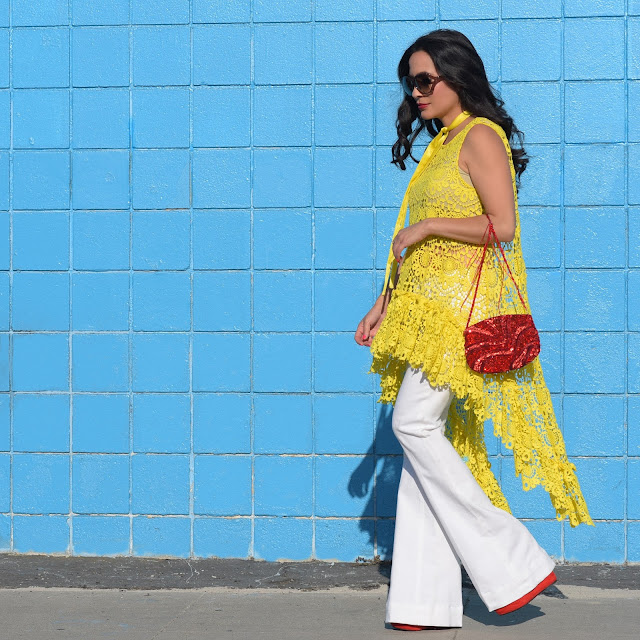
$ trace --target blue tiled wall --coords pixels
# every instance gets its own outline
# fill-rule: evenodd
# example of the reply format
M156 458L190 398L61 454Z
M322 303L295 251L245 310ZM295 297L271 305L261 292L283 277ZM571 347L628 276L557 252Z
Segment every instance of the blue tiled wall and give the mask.
M522 232L533 312L542 335L542 363L571 460L575 463L596 528L557 522L545 491L522 492L510 452L488 431L490 458L514 512L559 561L640 562L640 12L639 0L428 0L419 3L407 0L152 0L3 0L0 10L0 550L21 553L251 557L262 559L390 559L401 450L390 428L390 406L377 403L378 379L367 374L371 354L354 342L353 333L380 290L393 226L409 176L389 164L396 110L401 94L395 75L399 57L416 37L441 26L459 29L471 38L520 129L531 158L520 194Z

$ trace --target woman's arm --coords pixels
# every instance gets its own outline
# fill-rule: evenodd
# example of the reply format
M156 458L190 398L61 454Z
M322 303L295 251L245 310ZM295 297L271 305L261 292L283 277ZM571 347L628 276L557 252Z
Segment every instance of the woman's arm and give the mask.
M502 242L511 242L515 234L515 204L513 184L507 151L501 138L491 127L479 123L470 129L462 145L467 147L466 159L470 176L486 214L493 224L498 239ZM480 244L484 243L482 237L486 230L488 220L483 216L475 216L471 218L431 218L423 220L425 236L434 235Z

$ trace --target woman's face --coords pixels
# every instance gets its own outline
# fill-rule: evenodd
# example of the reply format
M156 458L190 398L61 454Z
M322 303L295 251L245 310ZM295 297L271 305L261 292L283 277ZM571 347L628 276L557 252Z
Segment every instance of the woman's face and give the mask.
M422 119L428 119L437 118L441 120L448 115L454 116L462 111L458 95L454 90L449 87L445 80L436 83L432 94L427 96L421 94L417 87L414 87L412 95L418 105ZM425 51L416 51L409 57L409 75L414 76L423 71L434 77L439 75L431 57ZM420 107L423 103L426 107Z

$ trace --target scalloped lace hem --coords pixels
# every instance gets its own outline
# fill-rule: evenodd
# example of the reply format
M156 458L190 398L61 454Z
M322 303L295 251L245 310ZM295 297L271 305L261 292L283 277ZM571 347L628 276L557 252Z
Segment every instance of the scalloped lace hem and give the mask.
M563 436L557 424L550 394L546 385L538 356L519 370L486 375L473 371L466 362L463 331L466 321L452 311L412 292L395 289L386 315L371 343L373 360L369 372L380 374L381 393L378 402L394 404L407 366L422 369L433 386L449 385L455 397L449 411L446 434L494 505L511 513L508 503L492 471L484 439L484 422L492 420L494 432L513 453L516 475L521 477L523 490L527 491L541 485L549 495L559 521L568 517L572 528L582 523L595 526L589 514L576 474L576 466L567 458Z

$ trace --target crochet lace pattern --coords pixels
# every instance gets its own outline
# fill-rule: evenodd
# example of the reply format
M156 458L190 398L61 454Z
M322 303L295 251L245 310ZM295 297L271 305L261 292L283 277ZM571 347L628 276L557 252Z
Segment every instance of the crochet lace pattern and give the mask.
M449 411L445 433L493 504L511 513L508 503L492 471L484 439L484 421L492 420L494 434L513 452L516 476L520 476L525 492L541 484L549 494L559 522L568 516L572 528L583 522L594 526L576 476L576 466L567 459L563 437L556 420L551 398L538 357L520 369L504 373L484 374L473 371L466 362L463 333L471 307L473 279L484 246L438 236L430 236L408 248L387 311L370 347L373 359L369 373L380 374L381 395L377 402L394 404L408 364L423 371L433 386L449 385L454 395ZM500 135L508 154L515 200L516 228L514 240L502 244L509 266L528 308L524 309L497 249L487 251L471 323L502 313L529 313L525 266L521 250L515 171L509 142L503 129L488 118L476 117L437 152L408 194L409 225L430 217L464 218L482 214L484 210L474 187L464 180L458 170L459 151L470 128L482 124L489 126Z

